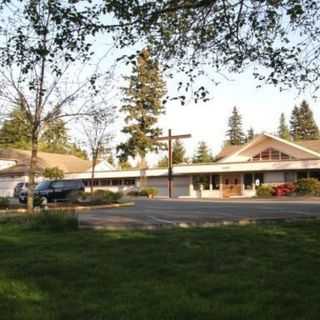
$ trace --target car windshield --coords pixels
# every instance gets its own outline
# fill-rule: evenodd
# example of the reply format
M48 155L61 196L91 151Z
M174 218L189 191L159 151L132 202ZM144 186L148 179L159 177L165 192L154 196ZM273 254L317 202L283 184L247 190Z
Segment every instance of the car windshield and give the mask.
M36 191L43 190L48 188L51 182L49 181L43 181L41 182L37 185L35 189Z

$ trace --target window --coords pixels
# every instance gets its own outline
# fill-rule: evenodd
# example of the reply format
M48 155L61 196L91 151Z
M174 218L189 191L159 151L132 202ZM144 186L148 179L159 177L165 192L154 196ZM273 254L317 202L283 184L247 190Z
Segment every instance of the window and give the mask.
M281 160L290 160L290 156L286 154L281 152Z
M135 185L135 179L125 179L124 181L124 185L128 186Z
M63 188L64 186L64 182L62 181L55 181L57 182L53 182L51 186L53 187L51 188L58 189Z
M194 190L200 190L200 185L202 185L204 190L209 190L210 188L210 176L206 176L205 175L201 176L193 176L193 186Z
M252 190L253 188L253 175L250 173L246 174L244 176L244 186L245 190Z
M112 182L112 186L115 186L122 185L122 180L120 179L113 179Z
M272 149L271 149L271 160L280 160L280 152L278 150Z
M110 184L110 180L108 179L100 179L100 185L103 186L109 186Z
M295 172L285 172L284 174L284 178L285 182L294 182L296 177L296 176Z
M310 178L314 178L315 179L320 180L320 171L310 171Z
M213 175L211 176L212 182L212 189L215 190L219 190L220 188L220 176L218 175Z
M267 161L274 160L272 161L281 160L290 160L295 158L284 153L272 148L268 148L253 156L252 159L254 161Z
M308 175L307 171L299 171L301 172L297 172L297 180L304 179L308 177Z
M257 184L260 185L264 183L264 174L262 173L255 173L254 177L254 181L257 186Z
M270 149L268 149L266 150L261 152L261 160L270 160Z

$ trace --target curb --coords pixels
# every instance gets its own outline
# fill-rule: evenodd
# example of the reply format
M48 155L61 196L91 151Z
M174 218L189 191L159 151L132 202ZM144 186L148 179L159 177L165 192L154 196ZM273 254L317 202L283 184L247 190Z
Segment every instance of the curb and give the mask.
M44 210L62 211L83 212L95 209L109 209L113 208L130 207L135 205L135 203L133 202L127 202L123 203L111 204L106 205L88 206L67 207L49 207ZM0 210L0 215L14 214L17 213L28 213L27 209L23 208L18 208L20 209L10 209ZM35 208L35 212L42 211L38 208Z

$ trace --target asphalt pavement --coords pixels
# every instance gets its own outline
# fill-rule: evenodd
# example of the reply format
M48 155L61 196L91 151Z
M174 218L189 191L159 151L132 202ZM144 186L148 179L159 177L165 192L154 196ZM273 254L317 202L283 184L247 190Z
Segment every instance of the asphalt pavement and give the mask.
M79 214L80 224L90 226L115 228L124 227L141 227L165 225L192 225L233 221L246 221L282 219L320 218L320 201L287 201L249 200L226 200L222 201L208 200L167 200L169 199L155 200L140 199L135 201L135 205L131 207L106 209L98 209L85 213Z

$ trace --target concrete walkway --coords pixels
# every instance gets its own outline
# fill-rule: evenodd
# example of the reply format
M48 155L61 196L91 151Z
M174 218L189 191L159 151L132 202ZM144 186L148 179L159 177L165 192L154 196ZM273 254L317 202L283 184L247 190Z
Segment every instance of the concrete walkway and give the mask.
M120 228L156 228L160 226L184 226L211 225L224 223L257 221L282 219L320 218L320 201L302 201L290 200L284 201L262 200L221 200L217 201L203 200L144 200L138 199L134 207L109 209L96 209L89 212L80 214L79 218L81 226L115 229Z

